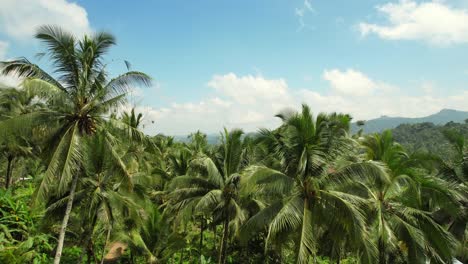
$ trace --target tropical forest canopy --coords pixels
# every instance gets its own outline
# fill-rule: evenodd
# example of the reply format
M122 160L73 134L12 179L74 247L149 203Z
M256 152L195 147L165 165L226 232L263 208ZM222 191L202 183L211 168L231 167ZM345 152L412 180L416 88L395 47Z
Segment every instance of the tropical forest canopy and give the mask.
M53 67L49 72L25 58L1 62L0 73L23 78L19 87L1 87L0 92L0 185L0 263L327 263L451 263L457 260L467 263L468 161L467 124L453 123L438 126L430 123L407 125L377 133L351 132L352 117L345 113L316 113L312 106L303 105L300 111L275 113L282 123L275 129L259 129L256 133L247 134L238 129L221 131L218 144L209 144L205 134L195 130L185 142L175 141L173 137L161 135L149 136L141 132L142 113L121 110L130 87L150 85L151 77L142 72L131 70L109 77L104 57L115 44L115 38L104 31L78 38L54 26L42 26L35 35L43 44L45 57Z

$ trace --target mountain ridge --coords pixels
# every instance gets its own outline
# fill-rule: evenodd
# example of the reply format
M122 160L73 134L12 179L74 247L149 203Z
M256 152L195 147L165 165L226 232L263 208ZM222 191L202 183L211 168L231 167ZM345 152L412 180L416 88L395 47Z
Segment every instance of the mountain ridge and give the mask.
M394 129L400 125L407 124L428 123L432 123L435 125L444 125L449 122L464 123L468 118L468 111L463 111L445 108L438 112L424 117L399 117L383 116L365 121L365 125L361 127L357 125L358 121L351 123L351 132L356 133L362 128L364 133L377 133L387 129ZM214 144L218 143L219 133L208 133L207 137L209 144ZM188 142L188 135L174 135L175 140L183 142ZM245 134L255 134L255 132L249 132Z
M382 116L378 118L372 119L365 121L365 123L361 128L356 122L352 123L351 127L351 131L354 133L362 128L364 133L371 133L382 132L383 130L396 128L398 126L402 124L430 123L432 123L435 125L442 125L448 123L448 122L463 123L468 119L468 111L463 111L452 109L444 108L438 112L427 116L421 117L398 117Z

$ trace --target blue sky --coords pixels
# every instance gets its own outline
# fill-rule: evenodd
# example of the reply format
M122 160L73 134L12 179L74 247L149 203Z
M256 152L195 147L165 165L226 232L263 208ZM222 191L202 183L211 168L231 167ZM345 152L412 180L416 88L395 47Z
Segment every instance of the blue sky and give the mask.
M131 61L133 69L144 71L155 78L154 86L149 88L135 88L129 103L138 103L138 110L144 113L147 133L184 134L199 128L210 133L218 131L223 127L241 127L250 132L260 127L273 127L278 124L272 115L286 107L296 108L303 102L310 104L315 111L338 111L350 113L358 119L367 119L384 115L423 116L447 107L468 111L468 0L425 1L411 0L267 0L133 1L124 1L10 0L0 0L0 60L23 56L34 60L34 54L44 48L32 39L33 27L45 23L59 24L78 35L99 30L109 31L117 37L118 44L107 57L112 74L116 74L125 70L123 60ZM46 61L38 61L46 67Z

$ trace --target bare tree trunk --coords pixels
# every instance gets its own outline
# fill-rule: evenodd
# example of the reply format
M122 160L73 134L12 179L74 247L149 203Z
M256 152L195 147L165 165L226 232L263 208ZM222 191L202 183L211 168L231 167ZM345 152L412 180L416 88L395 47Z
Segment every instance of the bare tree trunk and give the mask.
M7 189L8 190L11 184L12 178L12 170L13 170L12 166L13 158L12 156L8 156L7 161L7 167L5 183L5 189Z
M205 220L202 215L201 220L201 224L200 229L201 227L200 234L199 248L200 262L201 260L203 244L203 234L205 226Z
M224 221L223 228L223 233L220 248L219 255L219 259L218 264L225 264L226 262L227 243L228 239L229 231L229 210L230 209L226 208L226 212L225 217L226 217Z
M94 251L92 247L92 237L97 220L97 214L94 214L92 221L91 226L87 227L84 233L84 237L83 250L87 252L87 258L88 263L91 263L91 258L93 250ZM79 263L82 263L82 261L84 254L81 254Z
M135 264L135 260L134 256L133 251L130 250L130 256L131 264Z
M69 198L66 209L64 217L62 223L60 231L57 249L54 260L54 264L59 264L61 259L66 230L71 212L72 209L75 192L76 187L78 179L78 174L74 174L76 175L73 178Z
M182 264L183 263L184 249L181 249L179 263Z
M379 264L386 264L386 258L385 249L385 245L382 239L380 237L378 243L379 259Z
M111 231L112 228L110 227L107 232L106 240L104 246L102 253L101 260L100 264L101 263L102 264L104 263L105 251L110 239Z
M216 247L217 243L217 225L213 224L213 223L212 221L213 226L213 230L214 238L213 249L215 255L218 252Z
M94 249L93 243L91 241L91 245L90 249L94 260L94 263L96 264L98 263L98 259L96 255L96 253Z
M87 260L87 264L91 264L91 260L92 254L91 250L88 248L86 250Z

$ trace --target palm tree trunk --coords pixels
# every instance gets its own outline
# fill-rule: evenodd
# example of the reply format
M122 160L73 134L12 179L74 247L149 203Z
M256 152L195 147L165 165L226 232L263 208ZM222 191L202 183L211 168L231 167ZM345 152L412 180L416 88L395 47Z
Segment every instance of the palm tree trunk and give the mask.
M104 259L105 255L106 247L108 245L110 238L111 231L111 227L110 226L107 232L106 239L102 253L101 257L101 261L100 264L103 264L104 263Z
M83 250L87 252L88 263L91 263L91 258L93 249L92 248L92 237L97 220L97 215L96 213L93 217L93 219L91 225L85 232L85 238L83 246ZM82 261L82 259L84 255L82 254L80 257L80 264Z
M340 245L336 245L336 243L333 243L333 253L334 251L333 255L335 255L336 259L336 263L339 264L340 264L341 260L341 249Z
M130 250L130 260L131 264L135 264L135 260L134 256L133 251Z
M228 239L229 231L229 212L228 208L225 208L226 212L223 227L223 233L221 241L220 249L219 254L219 259L218 264L225 264L226 262L227 243Z
M214 238L213 249L215 255L218 252L216 247L217 243L217 226L215 223L214 225L212 220L213 229Z
M184 249L181 249L180 257L179 262L181 264L183 263Z
M91 246L90 248L92 256L94 260L94 263L98 264L96 263L98 263L98 259L96 255L96 253L94 249L93 243L91 241Z
M281 244L277 247L279 247L278 252L279 250L279 263L283 263L283 244Z
M13 157L12 156L8 156L7 161L8 161L7 165L6 178L5 185L5 189L7 189L8 190L11 184L11 179L13 168L12 169L13 163L12 165L13 159Z
M62 224L60 231L57 249L54 260L54 264L59 264L61 258L63 247L65 236L65 234L72 208L75 191L78 179L78 174L75 174L73 178L69 198L66 209Z
M379 264L386 264L385 240L383 238L385 237L384 234L385 221L384 214L380 213L379 218L381 229L378 240L378 246L377 244L378 249L379 259ZM381 197L380 200L380 212L385 212L384 211L383 208L385 208L385 204L384 206L383 201L384 194L380 191L379 197Z
M92 254L91 250L88 248L86 249L87 259L87 264L91 264L91 260Z
M205 226L204 223L205 225L204 219L205 218L201 217L201 224L200 237L199 248L200 262L201 260L202 255L203 241L203 234Z
M385 245L382 239L380 238L379 237L378 243L379 259L379 264L386 264L386 258L385 249Z
M309 198L304 198L304 205L302 223L302 227L300 239L299 244L299 249L297 257L297 263L308 263L313 256L313 263L316 263L315 254L312 248L310 248L308 241L312 241L313 231L311 225L312 217L312 213L310 209L310 202Z

